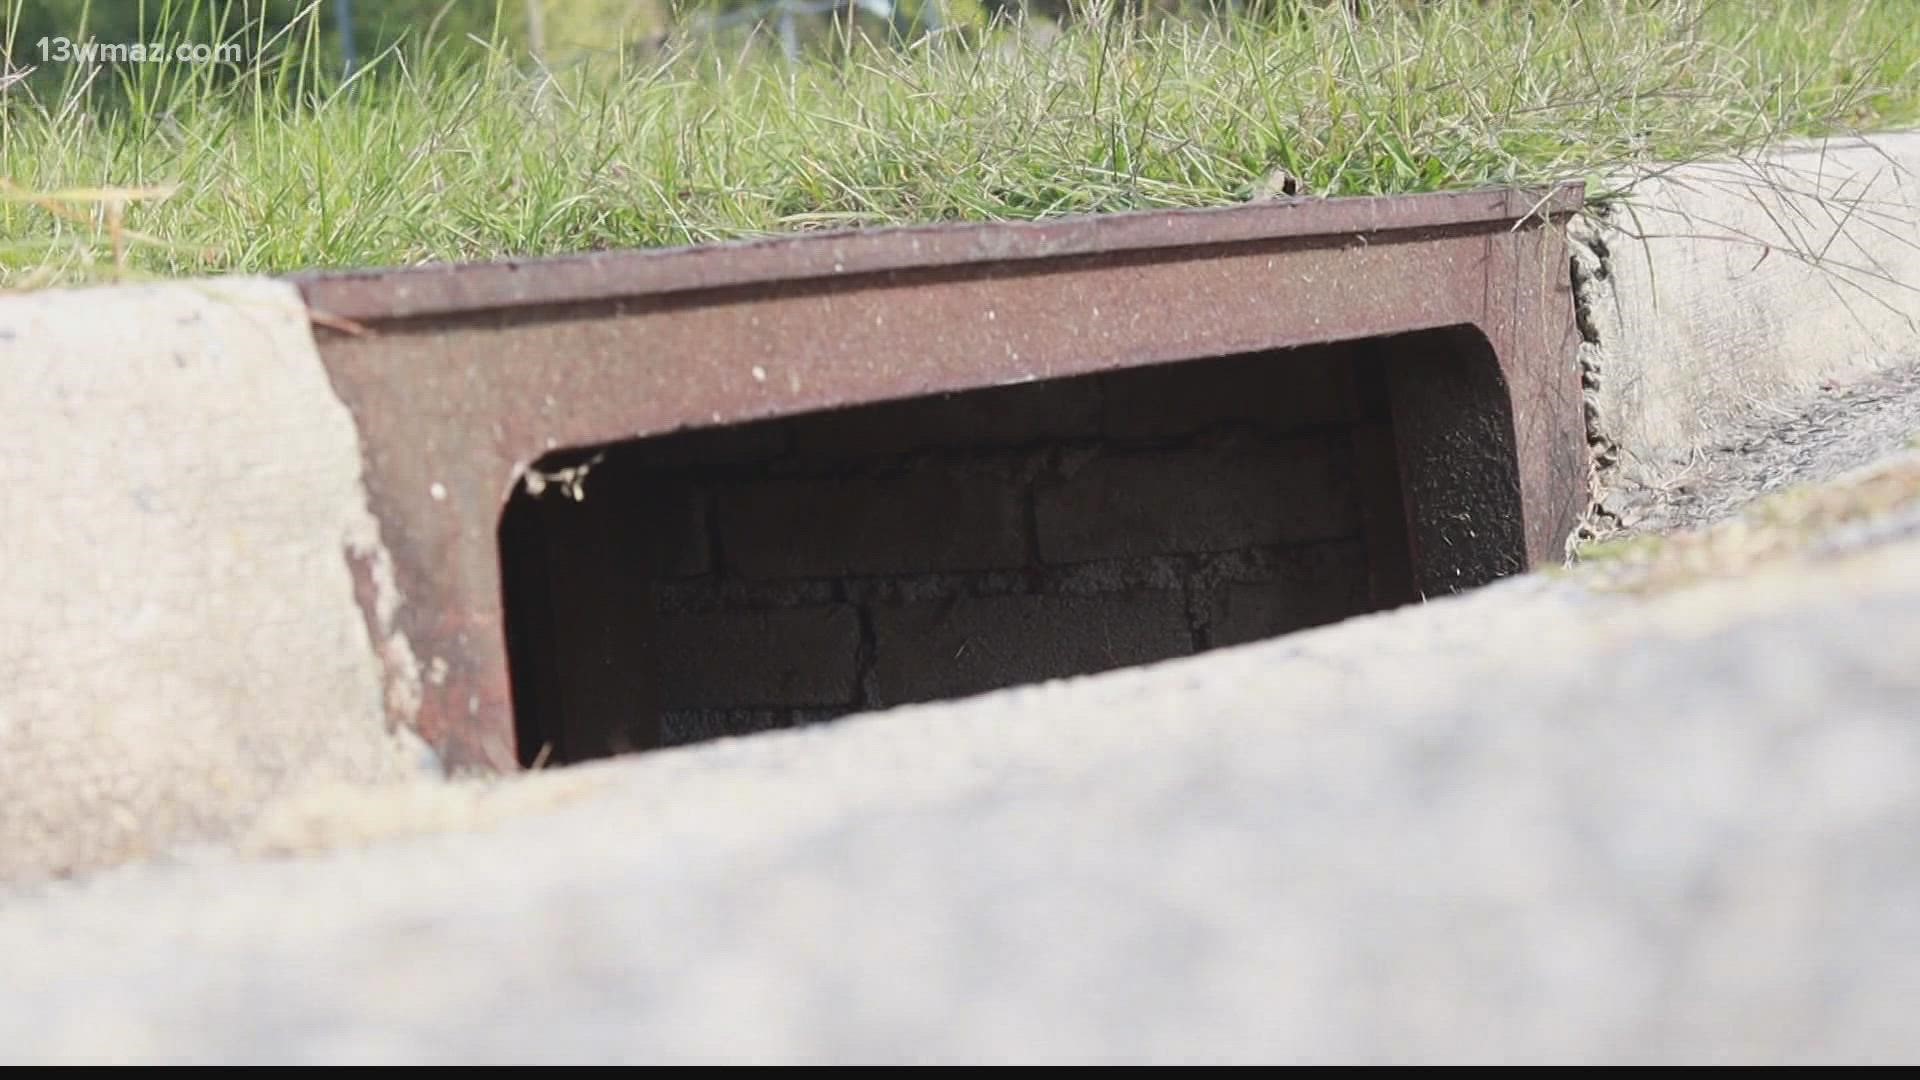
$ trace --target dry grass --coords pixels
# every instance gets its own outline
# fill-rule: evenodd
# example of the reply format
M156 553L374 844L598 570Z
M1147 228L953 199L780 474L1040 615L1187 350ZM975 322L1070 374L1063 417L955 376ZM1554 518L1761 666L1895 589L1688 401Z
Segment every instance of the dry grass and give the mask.
M1920 453L1906 453L1831 482L1792 489L1760 499L1734 519L1691 532L1668 535L1643 535L1591 544L1579 552L1580 578L1601 591L1641 594L1664 592L1704 580L1740 577L1770 563L1829 555L1880 538L1881 532L1920 533Z

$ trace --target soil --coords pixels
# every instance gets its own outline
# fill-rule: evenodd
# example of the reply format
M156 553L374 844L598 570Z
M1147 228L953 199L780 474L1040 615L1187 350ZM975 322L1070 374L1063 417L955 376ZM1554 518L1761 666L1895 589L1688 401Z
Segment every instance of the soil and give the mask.
M1723 521L1764 496L1787 489L1830 480L1913 446L1920 429L1920 357L1915 362L1845 384L1830 384L1792 407L1764 415L1697 457L1681 479L1661 489L1616 482L1603 496L1600 508L1614 527L1603 532L1601 540L1681 531Z

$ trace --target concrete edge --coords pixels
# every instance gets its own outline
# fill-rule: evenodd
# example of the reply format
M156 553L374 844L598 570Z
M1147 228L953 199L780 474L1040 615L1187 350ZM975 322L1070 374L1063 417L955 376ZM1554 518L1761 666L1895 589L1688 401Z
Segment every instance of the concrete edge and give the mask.
M407 640L392 627L400 596L361 481L361 451L354 419L327 381L298 293L284 282L237 278L0 296L0 456L20 480L0 490L0 787L0 879L35 873L67 874L140 856L178 843L236 837L266 803L318 783L388 781L416 774L431 755L409 732L420 681Z
M1569 227L1590 439L1602 475L1595 514L1604 520L1612 490L1662 487L1678 481L1701 452L1756 417L1780 413L1824 388L1920 358L1920 132L1894 132L1876 136L1803 143L1760 158L1697 163L1665 170L1637 182L1622 202L1577 220Z

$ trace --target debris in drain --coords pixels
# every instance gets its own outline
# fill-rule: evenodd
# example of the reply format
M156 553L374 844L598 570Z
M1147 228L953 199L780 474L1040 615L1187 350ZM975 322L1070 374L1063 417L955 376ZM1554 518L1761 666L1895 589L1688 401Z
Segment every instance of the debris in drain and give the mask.
M549 485L558 487L562 496L576 502L583 502L585 497L584 485L589 473L593 467L603 462L605 455L603 451L586 461L574 466L549 472L528 465L523 475L523 483L528 494L536 498L543 497Z

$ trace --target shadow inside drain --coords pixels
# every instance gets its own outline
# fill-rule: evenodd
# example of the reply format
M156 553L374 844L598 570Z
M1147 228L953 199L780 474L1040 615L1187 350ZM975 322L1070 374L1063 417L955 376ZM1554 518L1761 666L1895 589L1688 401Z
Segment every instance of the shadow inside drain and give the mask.
M506 508L499 529L520 757L562 763L830 720L838 716L1168 659L1273 636L1409 601L1416 593L1387 383L1391 353L1372 341L1213 358L876 404L560 452L543 459Z

